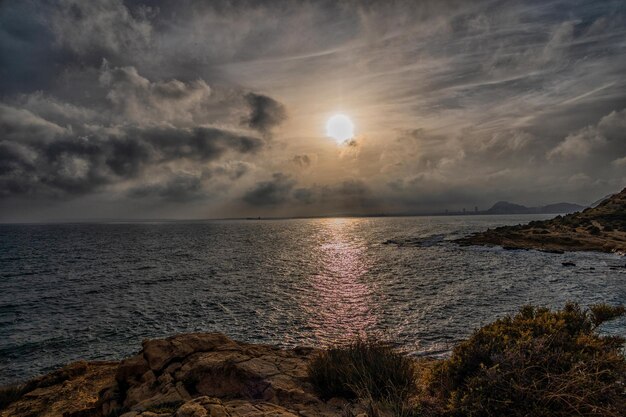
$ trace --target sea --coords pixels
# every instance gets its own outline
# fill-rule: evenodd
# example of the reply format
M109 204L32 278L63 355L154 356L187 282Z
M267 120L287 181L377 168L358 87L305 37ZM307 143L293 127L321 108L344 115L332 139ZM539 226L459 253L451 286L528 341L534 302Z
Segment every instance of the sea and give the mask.
M626 304L626 258L613 254L584 252L559 254L476 246L462 247L452 241L475 231L551 217L539 215L459 216L196 221L192 222L126 222L0 225L0 385L22 381L80 359L95 360L119 359L140 351L142 340L189 332L221 332L239 341L274 344L286 347L301 345L323 347L369 337L384 338L411 355L445 356L456 343L468 337L474 330L527 304L559 308L567 302ZM626 335L626 319L604 325L602 333ZM410 243L405 245L389 244L388 240ZM573 262L576 266L564 266L562 262Z

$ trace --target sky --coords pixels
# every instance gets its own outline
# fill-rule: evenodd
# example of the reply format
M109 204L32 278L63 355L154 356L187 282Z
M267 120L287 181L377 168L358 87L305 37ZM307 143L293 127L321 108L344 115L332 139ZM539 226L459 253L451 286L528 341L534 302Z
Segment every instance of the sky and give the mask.
M626 187L626 3L621 0L593 1L271 1L4 0L0 2L0 222L96 219L193 219L234 217L422 213L478 207L484 210L500 199L531 206L565 201L586 204ZM347 115L355 127L354 137L341 142L326 136L326 121L335 114Z

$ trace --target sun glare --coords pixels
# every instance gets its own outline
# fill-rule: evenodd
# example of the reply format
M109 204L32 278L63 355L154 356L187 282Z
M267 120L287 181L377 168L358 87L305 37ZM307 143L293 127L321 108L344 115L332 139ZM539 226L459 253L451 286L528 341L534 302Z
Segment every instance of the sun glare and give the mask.
M354 125L350 118L345 115L341 114L337 114L328 119L326 126L326 136L331 137L339 143L343 142L354 137Z

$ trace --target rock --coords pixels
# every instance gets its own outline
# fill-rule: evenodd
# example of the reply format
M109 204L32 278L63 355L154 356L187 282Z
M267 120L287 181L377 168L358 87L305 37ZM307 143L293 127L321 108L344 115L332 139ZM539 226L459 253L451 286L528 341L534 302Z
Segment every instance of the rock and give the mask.
M201 405L206 412L208 417L231 417L230 413L224 405L219 399L204 396L195 399L190 403ZM176 417L181 417L180 415Z
M119 362L95 363L80 362L30 382L23 397L0 412L0 417L62 416L67 417L213 417L294 417L298 416L333 417L352 415L353 404L341 399L333 399L326 402L319 399L307 379L308 364L317 350L301 346L287 351L271 346L238 343L221 334L211 333L204 334L196 333L176 336L165 339L144 341L141 353Z
M573 267L577 265L575 263L570 261L565 261L567 262L562 262L562 266L567 267Z
M212 351L217 349L226 350L236 347L235 343L224 335L219 333L191 333L165 339L150 340L143 343L143 356L152 371L159 371L165 366L177 359L182 359L193 353L208 351Z
M116 375L116 381L129 381L137 376L142 376L150 370L147 363L142 355L139 355L123 360L118 368ZM132 382L138 382L137 380Z
M200 404L196 402L189 402L182 405L176 412L176 417L208 417L209 413L205 407Z
M0 410L0 417L58 417L62 416L81 417L95 415L99 392L103 390L110 390L115 384L115 375L119 362L89 362L81 361L66 366L45 376L34 379L25 384L23 396L15 402Z
M121 407L141 413L137 416L144 417L147 410L155 410L171 404L179 404L175 412L175 417L247 416L295 416L300 415L339 416L346 403L336 400L326 404L318 398L307 380L307 369L309 361L317 351L311 348L298 347L289 351L270 346L245 344L233 341L222 334L209 333L183 335L157 340L144 341L141 353L121 362L116 375L116 384L101 393L99 406L104 416Z

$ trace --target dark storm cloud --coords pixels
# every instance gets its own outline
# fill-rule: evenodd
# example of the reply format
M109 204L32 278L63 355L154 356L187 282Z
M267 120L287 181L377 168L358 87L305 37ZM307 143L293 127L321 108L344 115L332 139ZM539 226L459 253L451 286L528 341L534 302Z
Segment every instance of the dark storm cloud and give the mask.
M262 140L256 137L239 135L216 128L198 127L190 129L162 128L132 129L128 132L129 136L135 136L150 144L157 151L160 161L166 161L183 158L203 162L217 159L229 150L241 153L253 153L260 149L263 144Z
M383 205L384 196L376 196L372 191L363 181L354 179L346 180L331 186L320 186L302 187L296 188L298 182L291 177L282 173L275 173L270 180L258 182L244 194L243 199L246 203L255 206L276 206L282 204L308 206L314 206L323 210L344 213L359 213L363 210L374 209Z
M258 183L244 194L243 199L245 202L252 205L265 206L277 205L288 201L292 190L296 183L297 182L288 176L281 173L274 173L270 181L262 181Z
M264 95L252 93L248 93L245 97L250 109L250 114L246 121L247 125L252 128L262 132L268 132L273 128L283 122L287 116L285 108L282 104L271 98Z
M293 191L293 197L297 202L308 205L312 204L316 202L316 196L314 191L308 188L299 188Z
M367 209L372 209L382 205L384 202L384 195L377 196L372 190L364 181L356 179L349 179L332 186L324 186L316 190L320 203L332 207L336 207L344 210Z
M4 139L0 141L0 175L1 191L4 196L23 194L39 194L59 196L94 192L105 185L135 178L146 169L173 161L191 161L202 163L217 160L229 151L238 154L249 154L257 151L264 145L261 139L215 128L203 127L183 128L167 127L127 127L108 130L78 131L60 127L29 112L0 105L0 129ZM173 188L178 184L187 190L191 187L183 181L174 181L162 192L174 196Z
M236 122L245 113L255 122L253 127L268 136L268 131L282 120L283 105L267 96L258 96L250 105L253 94L236 88L216 92L201 78L184 81L174 78L152 80L139 73L135 66L113 66L103 55L110 57L136 47L135 42L146 43L151 31L145 20L137 23L120 2L112 1L89 4L68 1L61 3L49 21L48 34L57 33L56 42L45 45L52 50L66 50L68 59L61 67L76 78L60 90L47 84L64 98L41 92L5 95L5 103L0 102L0 195L7 197L23 196L64 199L96 192L133 181L131 195L156 197L166 200L186 200L201 196L210 186L210 175L199 179L169 168L172 164L192 169L208 171L206 164L216 162L227 155L253 155L263 147L264 140L240 130ZM247 163L217 164L216 175L236 182L248 171ZM26 35L9 25L3 29L14 32L0 32L0 47L6 47L9 38L21 42L25 48L35 50L29 39L16 40L12 38ZM26 5L14 10L2 3L0 18L6 19L27 9ZM115 29L108 37L90 40L91 32L81 37L86 25L104 36L104 32ZM16 67L7 69L7 79L18 80L23 62L19 61ZM76 67L75 56L93 56L98 59L87 60ZM157 183L152 182L152 175L166 175ZM2 60L9 57L6 48L2 50ZM84 97L78 97L74 91L84 91ZM12 89L6 87L1 93L10 93Z
M284 201L307 205L312 205L314 204L327 209L340 209L348 212L351 210L369 209L384 205L384 195L376 195L365 182L355 179L350 179L331 186L322 186L302 187L294 189L292 193L287 193L289 198L285 197ZM291 191L292 186L286 191Z

